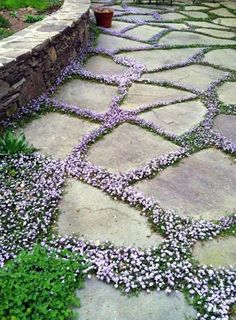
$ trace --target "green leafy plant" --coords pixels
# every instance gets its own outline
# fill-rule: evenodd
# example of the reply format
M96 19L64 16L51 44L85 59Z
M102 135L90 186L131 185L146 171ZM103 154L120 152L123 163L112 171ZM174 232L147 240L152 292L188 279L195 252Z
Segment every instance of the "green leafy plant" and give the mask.
M3 8L12 10L21 8L25 8L29 7L37 9L43 11L51 7L54 7L60 5L64 1L60 0L16 0L1 0L0 3L0 8Z
M5 16L0 15L0 27L3 28L7 28L11 25L10 24L9 20L4 17Z
M0 40L2 40L2 39L7 37L11 35L13 33L11 31L7 30L4 28L0 28Z
M14 134L11 130L6 130L0 138L0 156L12 155L18 153L31 153L37 150L35 148L27 142L24 134L22 133L18 136Z
M62 251L59 255L54 252L48 253L45 248L38 245L31 251L22 251L16 259L8 262L4 268L0 269L0 320L27 320L31 319L50 320L59 320L70 319L75 315L72 308L74 306L79 306L79 300L74 293L76 289L83 287L84 279L84 275L83 270L87 267L84 263L83 258L77 254L73 254L67 250Z
M26 15L24 19L25 22L30 23L34 23L40 21L44 19L44 16L42 15Z

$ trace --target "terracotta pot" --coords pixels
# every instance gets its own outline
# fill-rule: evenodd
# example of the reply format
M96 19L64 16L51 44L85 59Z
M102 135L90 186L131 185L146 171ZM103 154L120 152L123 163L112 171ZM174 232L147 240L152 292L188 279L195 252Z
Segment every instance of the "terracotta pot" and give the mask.
M106 28L110 28L112 23L112 19L114 11L112 9L106 8L96 8L94 11L95 16L96 20L98 26Z

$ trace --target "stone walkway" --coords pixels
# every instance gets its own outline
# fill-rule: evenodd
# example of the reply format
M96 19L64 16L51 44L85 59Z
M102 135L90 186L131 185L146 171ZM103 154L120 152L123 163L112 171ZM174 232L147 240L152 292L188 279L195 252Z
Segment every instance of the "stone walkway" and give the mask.
M235 222L236 196L236 168L235 164L236 136L236 1L222 1L221 3L203 2L199 5L181 2L175 2L173 7L163 5L156 8L148 6L137 7L114 5L115 15L112 28L102 30L95 47L90 47L78 61L69 66L64 74L58 81L59 85L52 96L47 98L45 104L54 110L26 125L23 130L29 142L45 154L64 161L68 178L60 208L58 232L66 240L81 237L95 242L82 250L90 257L96 277L126 291L159 289L149 294L143 292L137 297L128 298L120 295L119 291L94 279L87 281L86 288L78 293L81 298L82 307L79 311L82 320L185 319L229 319L230 309L236 301L235 290L232 283L236 281L235 274L231 266L236 267L236 239L232 230ZM190 297L199 298L199 308L188 305L183 296L187 292ZM107 239L111 244L102 245Z

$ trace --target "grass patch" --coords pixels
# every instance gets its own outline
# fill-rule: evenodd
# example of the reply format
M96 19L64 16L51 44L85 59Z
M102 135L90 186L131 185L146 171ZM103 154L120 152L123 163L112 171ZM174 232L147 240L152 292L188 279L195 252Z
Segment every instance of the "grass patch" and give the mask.
M4 9L15 10L21 8L26 8L28 7L35 8L35 9L43 11L48 9L48 8L56 6L61 5L63 1L61 0L17 0L1 0L0 7L0 9Z
M0 40L1 40L13 34L12 32L3 28L0 28Z
M25 17L24 21L28 23L34 23L40 21L44 19L44 16L42 15L29 15L25 16Z
M9 20L4 17L5 16L0 15L0 28L7 28L11 25L10 24Z

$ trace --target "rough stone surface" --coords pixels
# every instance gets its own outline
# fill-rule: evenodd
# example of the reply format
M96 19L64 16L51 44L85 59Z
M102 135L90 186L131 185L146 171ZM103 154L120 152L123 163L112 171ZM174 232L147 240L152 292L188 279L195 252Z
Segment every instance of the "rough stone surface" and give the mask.
M147 41L150 39L155 35L159 33L164 30L166 29L157 27L149 26L143 25L145 26L140 26L126 32L125 34L131 36L132 36L143 41Z
M179 135L184 133L203 120L204 116L206 113L206 109L203 104L199 101L191 101L187 102L174 104L167 106L161 108L153 109L151 111L140 114L140 117L143 119L154 123L162 128L164 128L167 132L172 133Z
M162 208L174 210L179 214L196 218L211 219L216 219L232 213L236 207L236 167L232 160L229 156L218 150L209 149L204 150L192 155L185 159L181 160L178 166L173 167L169 167L163 171L153 179L139 182L135 185L139 190L143 191L146 195L155 197Z
M130 170L135 169L145 164L151 159L162 155L171 151L176 151L179 147L157 135L135 125L127 124L122 124L106 135L103 139L96 142L90 147L88 154L88 160L95 164L106 168L110 172L126 172Z
M198 18L203 19L208 17L209 16L205 13L196 11L183 11L180 13L187 15L189 17L194 18Z
M220 77L226 75L226 73L220 70L215 69L211 67L198 65L193 65L189 66L176 69L169 70L161 72L145 74L140 78L148 81L148 79L156 81L170 81L175 84L185 86L191 87L198 90L205 91L209 87L212 82L216 80Z
M135 25L130 23L118 21L112 21L112 25L110 29L110 30L119 31L120 31L125 28L129 26L133 26Z
M127 69L127 68L116 63L111 59L103 56L96 55L89 58L84 65L84 68L89 71L97 75L105 74L106 75L113 76L120 75L124 74Z
M236 26L236 18L218 18L212 21L214 22L214 23L229 27L235 28Z
M98 40L97 48L103 48L111 50L123 49L128 48L138 48L144 45L143 43L127 39L125 39L117 37L104 34L101 34Z
M122 294L110 285L104 283L94 279L87 281L84 289L78 291L77 294L81 301L81 308L77 310L80 316L78 319L85 320L163 320L184 320L190 317L196 316L196 312L185 302L183 294L177 291L168 295L164 292L157 293L155 291L149 294L142 292L137 296L128 297Z
M236 104L236 82L225 82L218 90L219 99L223 102L227 104Z
M159 23L155 25L160 26L169 27L177 30L181 30L189 28L188 27L188 26L182 23L171 23L165 22L167 23L163 22L165 23Z
M224 68L228 68L234 70L236 70L236 60L235 58L236 54L236 50L232 49L216 49L218 50L213 50L205 54L205 58L202 60L205 62L207 62L211 64L217 65Z
M164 45L193 45L219 45L219 39L198 34L197 33L189 32L172 31L164 37L160 39L159 44ZM220 45L223 45L236 44L236 42L232 40L221 39L220 41Z
M60 204L60 208L61 212L58 223L59 233L63 235L67 235L76 234L84 237L88 240L101 241L109 240L115 245L119 246L123 244L126 246L133 246L145 248L152 246L156 247L161 243L162 239L157 233L152 233L145 217L141 216L139 211L132 208L128 205L114 200L100 190L76 180L70 179L67 183L65 190L65 194Z
M236 237L227 237L211 240L206 241L202 243L198 242L195 246L193 252L194 257L202 264L207 265L212 265L215 267L229 267L231 266L236 267L236 249L235 251L236 243Z
M150 104L155 105L155 103L165 103L163 102L169 103L174 102L178 99L183 98L191 98L195 96L188 92L171 88L161 87L163 86L144 84L134 83L130 88L127 96L122 105L123 109L130 109L128 110L136 109L142 106Z
M98 124L93 123L66 115L55 113L48 113L26 125L23 129L18 129L19 132L23 131L26 137L27 141L37 148L43 153L52 157L57 158L65 159L69 154L72 150L74 146L76 146L84 135L97 128Z
M186 16L183 15L179 13L164 13L166 14L161 14L162 21L163 20L169 21L167 20L173 21L177 20L186 19Z
M75 79L77 80L72 80L61 86L55 96L56 100L61 101L59 102L67 103L71 105L79 105L80 107L98 112L106 112L111 102L113 96L117 95L117 88L114 86L83 80Z
M235 15L233 14L228 10L224 8L216 8L218 9L211 10L210 13L213 13L218 16L227 17L235 17Z
M133 22L135 23L141 21L139 20L145 21L149 21L156 22L157 20L151 15L143 15L140 14L136 15L126 15L121 18L124 19L129 22Z
M224 136L231 141L236 144L236 115L225 115L221 114L223 115L218 115L214 120L213 130L215 130L219 132Z
M198 28L194 30L200 33L203 33L207 35L210 35L214 37L223 38L234 38L235 36L235 32L226 31L222 30L206 29L202 28Z
M187 48L183 49L174 49L168 50L168 55L166 50L149 50L133 52L128 52L120 54L119 56L124 56L133 59L137 60L139 62L143 63L146 67L148 71L153 69L154 68L160 68L164 66L165 65L178 63L186 61L187 59L197 53L200 50L197 48Z
M216 24L203 21L186 21L187 24L191 26L194 26L204 28L219 29L227 29L227 27L221 26Z
M226 0L228 1L223 1L223 5L226 7L230 9L236 10L236 2L234 1L230 1Z
M196 11L203 10L207 10L210 8L203 6L198 5L200 6L193 6L195 5L191 6L185 6L184 9L186 11Z

